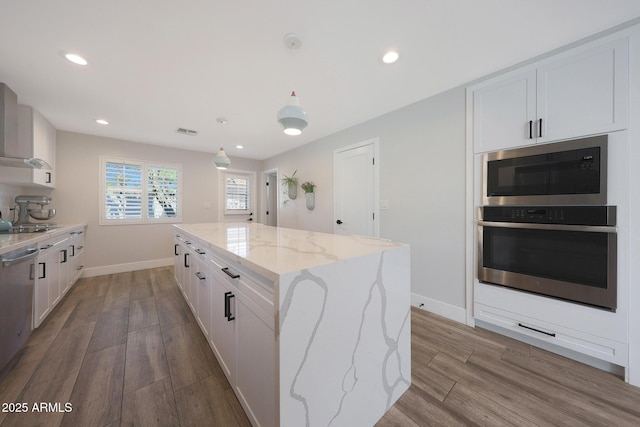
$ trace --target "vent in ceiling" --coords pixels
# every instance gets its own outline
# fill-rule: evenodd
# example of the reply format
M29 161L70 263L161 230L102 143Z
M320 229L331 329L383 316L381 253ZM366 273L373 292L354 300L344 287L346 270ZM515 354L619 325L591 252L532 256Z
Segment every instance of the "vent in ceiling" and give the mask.
M180 134L192 136L196 136L198 133L198 131L185 128L177 128L176 132Z

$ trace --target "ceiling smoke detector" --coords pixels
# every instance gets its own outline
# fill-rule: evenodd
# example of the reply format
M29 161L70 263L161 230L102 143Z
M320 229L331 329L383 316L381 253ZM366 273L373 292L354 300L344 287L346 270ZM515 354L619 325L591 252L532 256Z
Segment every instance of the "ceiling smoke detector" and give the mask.
M185 128L178 128L177 127L176 132L184 135L192 136L196 136L198 133L198 131Z

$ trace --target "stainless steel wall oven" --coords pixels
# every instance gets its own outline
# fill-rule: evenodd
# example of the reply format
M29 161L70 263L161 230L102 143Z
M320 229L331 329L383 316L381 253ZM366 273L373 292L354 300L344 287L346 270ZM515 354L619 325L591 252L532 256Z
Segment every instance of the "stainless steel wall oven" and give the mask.
M557 206L551 207L529 206L485 206L480 209L478 225L478 244L479 255L478 278L481 282L495 284L615 311L617 300L616 290L617 279L616 275L617 255L616 210L614 206Z
M485 154L483 160L482 205L478 213L478 278L480 282L499 285L613 311L617 305L617 245L616 206L607 206L607 135Z

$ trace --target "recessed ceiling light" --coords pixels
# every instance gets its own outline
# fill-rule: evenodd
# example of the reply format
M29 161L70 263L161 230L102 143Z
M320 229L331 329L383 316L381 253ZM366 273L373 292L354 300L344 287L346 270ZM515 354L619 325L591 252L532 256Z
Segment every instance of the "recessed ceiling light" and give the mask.
M69 53L65 55L66 59L76 64L81 65L86 65L88 64L87 60L79 55L71 53Z
M242 145L237 145L236 148L238 149L242 149L245 147Z
M97 123L101 125L107 125L110 123L106 120L102 119L97 119L96 122Z
M385 64L389 64L393 63L397 61L399 57L399 53L398 52L394 50L390 50L383 55L382 60Z

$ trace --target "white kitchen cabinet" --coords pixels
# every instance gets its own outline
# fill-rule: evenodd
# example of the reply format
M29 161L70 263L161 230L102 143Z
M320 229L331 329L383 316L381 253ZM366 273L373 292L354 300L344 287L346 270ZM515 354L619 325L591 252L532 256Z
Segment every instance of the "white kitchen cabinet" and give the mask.
M214 255L212 251L193 238L182 240L177 235L174 241L174 254L178 260L174 263L175 269L186 272L175 274L186 300L191 308L198 323L221 367L253 424L259 426L272 426L276 416L276 384L275 380L276 366L273 303L273 297L268 284L258 284L255 279L246 276L247 272L238 265ZM184 252L186 256L179 257Z
M38 111L29 106L19 104L18 111L18 143L11 149L13 156L27 158L35 157L44 160L51 166L52 170L42 169L12 168L0 168L0 182L22 185L55 188L56 130Z
M40 244L40 252L37 258L34 288L34 312L33 327L37 328L58 303L63 295L63 284L65 276L65 265L66 257L64 253L68 237L64 235L46 241Z
M263 311L248 297L240 291L237 298L236 309L236 371L235 388L242 405L261 426L275 426L273 422L276 418L276 382L275 373L277 372L273 314Z
M259 284L256 280L249 277L249 272L233 262L212 255L210 259L214 279L212 304L214 316L212 323L212 348L239 400L253 424L262 427L273 426L276 418L276 364L273 305L273 295L268 289L270 284Z
M593 42L525 67L482 82L468 88L473 108L473 136L474 152L479 153L621 130L627 128L628 112L628 37L622 39Z
M182 284L183 280L182 277L184 270L184 245L182 239L180 235L176 235L174 239L174 278L180 289L182 292Z
M208 268L212 277L209 309L212 315L208 337L210 346L248 418L253 426L345 425L363 427L373 426L410 385L410 275L408 246L383 240L368 239L364 242L350 237L242 223L214 223L210 224L174 225L175 233L207 252ZM208 307L201 299L210 294L198 287L196 318ZM388 328L380 334L380 320ZM206 335L204 323L200 318L198 322ZM202 260L201 255L191 255L192 259ZM372 300L371 292L379 296ZM354 383L353 372L358 374Z
M621 366L626 366L628 354L627 337L627 323L625 317L612 312L523 292L516 291L498 286L475 283L474 314L475 319L500 328L563 348L567 349Z
M194 267L193 271L196 297L195 307L196 309L194 314L203 333L208 341L210 336L212 312L211 308L212 302L212 291L213 275L205 258L206 252L202 249L198 248L201 253L195 252L198 256L194 258Z
M236 345L236 324L234 315L236 312L236 303L237 301L233 295L238 290L222 276L217 265L211 269L213 275L212 288L212 302L211 306L212 314L211 332L209 342L212 349L231 385L235 384L236 362L235 363Z
M474 147L476 152L484 152L493 151L510 147L521 146L533 143L533 124L537 117L536 106L536 70L526 70L509 74L509 76L497 78L471 89L473 93L473 127Z
M67 250L68 252L69 274L68 276L67 285L64 290L65 293L76 282L83 272L84 266L84 229L71 231Z

